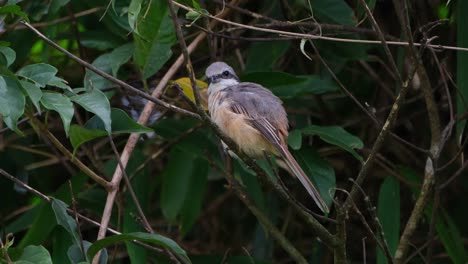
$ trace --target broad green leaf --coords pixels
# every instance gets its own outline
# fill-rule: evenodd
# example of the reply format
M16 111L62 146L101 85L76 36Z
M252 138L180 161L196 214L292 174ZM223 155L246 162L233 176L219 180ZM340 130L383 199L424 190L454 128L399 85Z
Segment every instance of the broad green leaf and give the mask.
M108 99L103 92L97 89L92 89L88 91L71 97L69 98L80 105L89 112L93 113L97 116L103 121L105 130L110 134L111 132L111 113L110 104Z
M40 100L42 97L42 92L40 88L36 85L35 84L25 80L20 80L19 82L23 88L33 104L36 108L39 113L40 111L40 103L39 105Z
M81 249L81 245L74 244L73 245L69 247L67 251L68 259L71 263L72 264L89 263L89 260L86 254L84 256ZM102 264L106 264L108 259L107 249L105 249L101 251L101 253L99 263ZM83 247L85 252L87 252L89 248L92 244L91 242L84 240L83 243Z
M104 54L95 59L92 64L98 68L102 71L117 77L117 73L120 67L127 62L131 57L135 46L131 42L130 44L126 44L115 49L112 52ZM112 85L112 82L97 74L87 69L84 80L84 87L88 90L97 89L102 90L100 89L106 88Z
M111 236L97 241L89 248L87 252L89 259L92 259L97 252L102 249L111 245L121 242L130 241L135 241L133 240L144 242L158 246L164 247L177 255L185 260L186 262L191 263L186 253L177 243L170 239L166 237L156 234L152 234L137 232L133 232L135 233L130 233L118 235Z
M57 69L51 65L43 63L40 63L36 64L32 64L25 66L16 72L17 75L32 81L38 84L41 88L46 86L50 80L51 81L54 78L57 72Z
M52 202L51 205L54 212L57 224L58 224L64 228L69 234L73 239L74 243L75 244L79 245L80 243L80 237L77 231L77 228L75 220L67 213L66 209L69 206L62 201L54 198L52 198Z
M302 76L296 76L282 72L256 72L243 75L241 76L242 81L258 83L271 90L276 96L283 98L291 98L306 94L321 94L329 92L334 92L339 89L333 81L322 79L316 75Z
M47 84L48 85L60 88L65 90L72 91L71 87L68 84L65 80L56 76L55 76L51 78Z
M304 148L298 151L294 151L293 153L297 161L301 167L314 184L320 193L322 197L326 203L329 207L332 203L335 191L336 185L336 180L335 173L333 167L329 163L322 159L320 157L316 152L309 148Z
M171 47L176 41L173 23L169 16L169 12L166 1L150 1L151 5L148 11L144 17L141 13L138 19L138 34L133 34L135 46L134 59L135 63L139 67L144 79L146 79L158 71L167 61L172 55Z
M467 112L468 108L468 74L466 74L468 71L468 52L464 51L457 51L457 59L456 57L457 65L456 71L457 93L456 93L457 116L462 116ZM468 48L468 17L466 13L468 9L468 1L456 1L457 37L457 46L460 47ZM458 121L456 126L457 138L457 143L461 145L465 129L466 123L466 119Z
M45 108L58 112L62 120L64 127L65 132L67 136L70 128L70 124L74 114L74 108L72 103L69 98L61 94L54 92L48 91L44 92L40 101Z
M201 210L206 187L209 165L208 161L202 158L195 158L193 161L194 165L189 184L190 188L188 190L181 212L182 232L182 236L188 233L197 220Z
M19 118L23 115L25 106L25 97L19 85L19 82L11 77L7 76L0 76L0 113L3 117L3 120L8 127L13 130L17 133L21 134L21 133L17 126L17 122Z
M102 130L94 130L85 128L75 124L72 124L70 128L69 137L70 135L70 141L72 145L74 150L73 153L77 150L80 145L97 138L106 136L107 135L106 131Z
M52 245L48 245L53 263L69 263L69 258L67 252L71 245L73 245L73 241L71 237L65 229L61 227L56 227L58 228L54 228L50 236L51 240L50 239Z
M355 20L354 16L353 11L350 7L345 1L341 0L316 0L310 1L313 11L312 9L314 15L319 21L324 22L336 23L338 24L352 26L355 24Z
M265 213L267 207L265 201L265 197L259 182L258 183L258 178L254 172L246 167L240 160L235 159L233 163L235 167L234 168L235 178L240 180L243 186L245 186L246 190L249 195L254 201L257 207Z
M61 8L70 2L70 0L51 0L51 2L49 4L49 14L54 14Z
M138 33L138 22L137 20L140 14L140 13L142 6L142 0L131 0L130 4L128 7L128 22L133 32L134 31L137 35Z
M0 45L0 53L4 56L6 60L6 65L4 66L8 67L14 62L16 58L16 54L14 50L8 47Z
M111 54L113 57L111 63L112 76L117 76L117 73L120 67L124 64L129 61L133 54L135 48L133 43L128 43L126 44L121 46L112 51Z
M195 168L194 158L191 154L175 148L170 150L168 162L165 167L162 174L161 201L161 209L164 216L170 221L174 221L181 211L185 201L188 197L188 193L191 187L191 183L190 180Z
M112 134L129 133L150 133L155 131L147 127L141 125L136 122L127 115L127 113L120 109L116 108L111 108L111 128ZM95 116L88 120L85 125L85 128L93 130L100 130L105 131L105 125L99 117Z
M302 142L302 132L299 130L292 130L294 131L290 131L289 134L287 141L288 141L288 144L292 149L297 150L301 148Z
M268 71L266 72L254 72L246 74L241 76L241 80L245 82L254 82L262 85L268 88L271 88L285 86L291 85L290 86L301 84L307 81L305 78L298 77L288 73L282 72L276 72Z
M357 137L351 134L342 128L337 126L329 126L327 127L323 126L309 125L308 127L301 129L302 133L308 135L317 135L323 140L328 143L335 145L339 147L353 155L354 157L360 161L363 161L362 157L353 149L360 149L364 146L362 141Z
M393 256L398 246L400 230L400 188L398 180L393 177L387 177L380 187L377 210L377 215L382 227L390 252ZM377 251L377 263L382 264L387 263L387 259L382 251L378 246Z
M87 90L98 89L100 90L111 86L112 82L86 68L86 72L84 80L84 86ZM109 52L105 54L101 55L94 60L92 64L94 66L102 71L106 73L111 74L112 66L111 67L112 56Z
M465 244L464 239L460 230L456 225L452 218L445 210L441 209L442 212L438 215L436 222L436 227L437 233L453 263L458 264L464 264L468 262L468 252L463 245ZM429 219L431 214L427 213Z
M245 69L245 73L252 72L272 71L275 64L277 60L283 56L290 46L290 42L280 41L272 42L255 42L250 46L247 58Z
M20 257L15 263L16 264L52 264L51 256L50 255L46 248L40 245L38 246L32 245L28 245L30 246L25 247Z
M7 6L0 7L0 14L12 14L16 15L20 17L26 21L29 22L29 19L27 15L21 9L18 5L5 5Z

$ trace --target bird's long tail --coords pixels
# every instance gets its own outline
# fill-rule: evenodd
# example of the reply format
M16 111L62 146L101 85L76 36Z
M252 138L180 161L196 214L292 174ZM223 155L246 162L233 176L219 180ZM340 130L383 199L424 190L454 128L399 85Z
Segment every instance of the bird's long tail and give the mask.
M305 188L319 208L325 213L329 213L329 209L325 202L316 188L302 169L288 149L281 147L280 153L286 164L294 175L296 176Z

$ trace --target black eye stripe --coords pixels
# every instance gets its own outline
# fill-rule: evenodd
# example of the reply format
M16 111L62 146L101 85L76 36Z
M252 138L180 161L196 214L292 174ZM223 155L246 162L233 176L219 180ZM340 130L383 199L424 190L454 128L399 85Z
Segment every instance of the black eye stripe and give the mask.
M213 78L217 79L221 79L219 78L226 79L231 78L232 76L228 71L226 75L225 73L227 72L223 72L223 73L215 75L216 76Z

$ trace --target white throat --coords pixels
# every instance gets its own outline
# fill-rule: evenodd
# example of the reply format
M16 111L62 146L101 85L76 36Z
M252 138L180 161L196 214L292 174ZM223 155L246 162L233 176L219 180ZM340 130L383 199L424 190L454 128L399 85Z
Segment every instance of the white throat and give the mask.
M208 94L210 94L226 88L230 86L235 85L239 83L240 82L233 78L231 79L222 79L218 82L214 83L211 83L208 88Z

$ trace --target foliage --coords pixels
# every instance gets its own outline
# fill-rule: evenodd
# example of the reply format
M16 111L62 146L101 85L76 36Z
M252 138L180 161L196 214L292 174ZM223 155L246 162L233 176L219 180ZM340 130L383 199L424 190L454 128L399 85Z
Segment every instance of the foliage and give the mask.
M0 190L3 199L0 205L0 263L91 263L97 254L101 263L285 263L306 259L311 263L390 263L402 263L399 254L411 263L467 263L468 257L465 248L468 216L464 207L468 184L465 170L464 150L466 130L468 51L454 51L431 43L468 48L467 1L346 1L342 0L286 1L245 1L234 10L222 1L177 1L177 20L171 16L169 2L164 0L84 1L55 0L49 1L9 0L0 2ZM258 83L272 90L284 103L291 127L288 140L290 150L332 209L327 219L309 213L319 211L296 179L271 160L259 159L253 163L244 157L230 158L225 155L215 130L199 116L193 105L195 98L190 79L194 73L202 101L199 111L206 110L207 86L204 70L214 60L223 60L233 66L241 80ZM178 68L191 65L178 59L185 50L178 44L175 20L179 23L189 49L194 72ZM364 42L381 38L373 22L374 16L387 41L406 42L410 36L417 46L386 46L379 42ZM157 100L155 110L139 115L153 106L141 92L152 95L169 104L169 108ZM99 223L106 225L107 215L110 229L105 237L98 237ZM256 27L244 28L221 22L219 18ZM408 12L409 25L400 25L403 12ZM30 25L46 36L41 37ZM54 48L45 38L57 44Z

